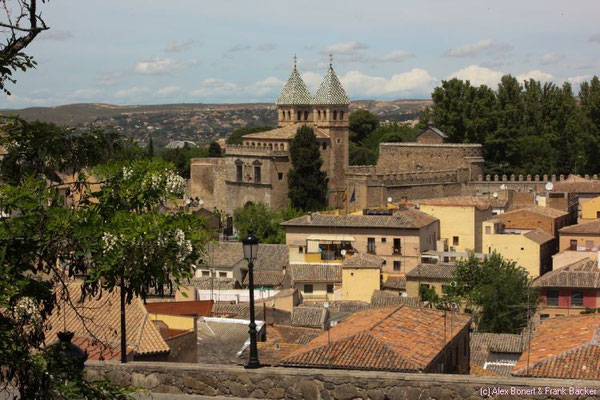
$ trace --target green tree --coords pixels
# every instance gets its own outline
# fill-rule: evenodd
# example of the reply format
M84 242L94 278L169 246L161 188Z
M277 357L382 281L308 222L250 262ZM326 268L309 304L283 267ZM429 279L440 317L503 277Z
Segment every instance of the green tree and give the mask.
M207 148L199 147L190 148L186 143L183 148L165 149L161 152L162 159L173 164L177 170L178 174L187 179L190 179L190 171L191 159L209 157L209 153Z
M360 143L379 126L379 122L378 118L374 114L367 110L360 109L351 113L349 117L349 126L351 133L351 140L356 143Z
M221 147L216 141L212 141L214 142L211 142L208 148L208 156L211 157L222 157L222 152Z
M327 190L328 180L325 173L321 169L323 162L321 158L319 146L313 129L306 126L302 126L298 130L294 138L291 142L289 151L292 165L288 173L289 197L293 208L305 211L313 211L325 209L327 202Z
M269 126L264 126L248 125L241 128L234 130L227 139L226 144L242 144L242 137L248 134L267 131L274 129Z
M531 286L531 281L526 270L512 261L504 259L498 253L493 253L480 262L473 254L467 260L458 262L453 278L455 283L448 288L445 301L465 302L467 307L472 310L479 331L483 332L504 333L519 333L527 324L529 311L533 313L537 304L538 294Z
M285 234L279 226L281 219L280 215L271 209L264 203L252 203L245 206L234 211L234 216L233 220L234 226L237 231L240 238L245 236L252 229L257 237L261 243L276 243L281 244L285 243Z
M377 153L369 148L363 146L359 146L351 142L349 145L349 165L372 165L376 164L377 160Z
M153 157L154 155L154 150L153 139L152 135L149 135L149 142L147 146L147 153L149 157Z

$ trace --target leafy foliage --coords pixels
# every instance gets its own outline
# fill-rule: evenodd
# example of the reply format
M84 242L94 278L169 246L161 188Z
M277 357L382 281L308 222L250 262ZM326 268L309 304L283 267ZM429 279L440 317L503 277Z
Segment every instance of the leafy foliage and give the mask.
M211 142L208 148L208 156L211 157L222 157L222 152L221 147L217 142L213 141L214 142Z
M248 204L244 207L235 210L233 222L240 238L246 236L249 230L253 230L255 235L258 237L261 243L285 244L285 230L280 225L281 222L301 216L301 212L293 208L289 205L280 212L275 211L271 209L264 203L259 203L255 204Z
M209 152L207 148L199 147L190 148L186 143L183 148L169 149L163 149L161 153L162 159L173 164L175 167L179 175L187 179L190 179L190 169L191 159L209 157Z
M419 131L405 124L393 122L380 126L363 138L361 143L350 142L349 151L349 161L350 165L371 165L376 164L379 150L379 144L383 142L407 142L414 141Z
M247 125L247 126L234 130L227 139L226 144L242 144L242 137L247 134L267 131L273 129L273 128L269 126L265 126Z
M288 173L289 197L293 208L306 211L312 211L321 210L326 207L327 195L327 188L328 180L325 173L321 169L323 162L321 158L320 151L313 129L306 126L302 126L298 130L294 138L291 142L289 151L292 165Z
M379 122L377 117L372 113L367 110L359 109L359 110L352 112L349 117L349 127L351 132L351 139L355 142L361 142L372 132L379 126Z
M537 293L531 286L531 281L526 270L516 265L515 261L505 260L500 254L494 253L485 258L481 263L473 254L467 260L458 262L453 278L456 284L448 287L445 300L457 302L466 302L466 307L473 310L474 320L478 326L478 330L482 332L507 333L518 333L527 325L528 309L533 313L536 306L538 297Z

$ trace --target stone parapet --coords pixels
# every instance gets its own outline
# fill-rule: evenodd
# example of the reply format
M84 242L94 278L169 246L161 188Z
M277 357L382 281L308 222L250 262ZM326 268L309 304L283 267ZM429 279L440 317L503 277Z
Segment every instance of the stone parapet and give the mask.
M345 370L284 368L266 368L247 370L240 366L150 362L134 362L123 364L92 361L86 363L86 370L91 380L106 377L116 384L131 385L157 393L188 394L199 394L209 396L227 396L278 399L336 400L367 399L381 400L420 399L455 399L508 398L549 399L566 398L575 400L600 398L600 382L594 381L506 377L478 377L467 375L422 374Z
M250 156L267 157L271 156L278 157L286 157L290 154L286 151L276 150L269 149L268 147L244 146L245 145L227 145L225 152L226 155Z

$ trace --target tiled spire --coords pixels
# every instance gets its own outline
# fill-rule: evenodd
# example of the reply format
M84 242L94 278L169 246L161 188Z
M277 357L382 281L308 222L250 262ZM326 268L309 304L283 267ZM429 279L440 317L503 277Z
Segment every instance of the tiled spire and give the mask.
M296 68L296 56L294 56L294 68L288 80L276 102L277 105L312 105L312 97Z
M349 105L350 103L349 99L332 66L332 57L330 53L330 64L329 69L314 98L314 105Z

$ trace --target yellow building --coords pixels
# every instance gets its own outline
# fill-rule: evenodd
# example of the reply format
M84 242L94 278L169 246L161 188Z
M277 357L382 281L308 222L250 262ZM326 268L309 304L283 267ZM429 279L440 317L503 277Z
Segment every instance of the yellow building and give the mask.
M370 255L365 253L359 253L343 261L342 270L342 300L354 300L370 302L374 291L380 290L381 284L381 270L383 263L383 259L379 257Z
M552 257L554 249L554 237L547 233L538 229L525 232L506 232L501 219L491 219L483 223L483 254L489 254L496 252L506 259L513 260L520 266L524 267L532 278L537 277L552 269Z
M455 264L437 263L439 264L421 264L411 271L406 276L406 289L407 297L419 297L419 288L424 287L430 289L434 289L436 294L441 298L446 290L446 286L451 284L451 283L456 266Z
M580 203L581 212L581 216L579 220L579 223L591 221L600 218L600 196Z
M293 287L295 288L304 300L335 300L335 287L340 285L342 280L342 267L341 263L337 264L329 263L305 263L301 264L295 263L290 263L290 275Z
M419 210L440 220L440 237L442 240L446 239L448 244L449 249L437 249L440 251L447 251L461 253L475 252L479 254L482 250L482 223L493 216L493 210L491 202L487 199L479 197L467 196L456 196L450 197L412 200L411 204L416 207L418 206Z

